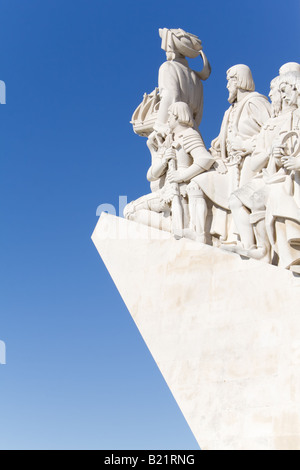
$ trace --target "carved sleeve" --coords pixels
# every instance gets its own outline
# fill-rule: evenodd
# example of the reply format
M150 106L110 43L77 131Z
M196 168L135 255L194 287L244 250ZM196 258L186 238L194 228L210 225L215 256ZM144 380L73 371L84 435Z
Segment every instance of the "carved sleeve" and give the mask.
M193 129L188 130L183 138L183 146L185 151L190 154L193 159L192 165L184 170L182 175L183 181L188 182L194 177L205 171L209 169L215 161L211 155L206 149L200 133Z
M251 167L252 171L256 172L260 172L267 165L269 158L269 149L267 143L266 137L269 131L268 126L266 125L262 127L260 134L258 134L255 142L256 146L251 158Z
M159 131L163 131L167 128L168 114L168 110L171 104L177 101L180 101L178 80L177 73L175 68L171 62L166 62L161 65L159 72L159 81L158 79L160 98L160 105L157 120L155 124L155 130Z
M270 117L270 113L271 109L270 103L264 98L259 98L254 101L250 101L248 104L248 110L247 108L248 115L253 124L254 128L259 132L262 127L265 123Z

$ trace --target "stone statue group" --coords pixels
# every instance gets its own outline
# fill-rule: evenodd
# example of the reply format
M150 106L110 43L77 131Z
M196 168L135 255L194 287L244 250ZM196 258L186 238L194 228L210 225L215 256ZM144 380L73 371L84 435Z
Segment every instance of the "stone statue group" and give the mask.
M256 91L251 71L248 66L241 64L231 67L227 72L227 86L230 106L224 115L219 136L212 141L209 151L205 146L199 130L203 109L203 81L210 77L211 68L198 37L182 30L164 28L159 31L167 58L159 70L158 87L149 95L145 94L142 102L133 115L132 122L135 132L147 138L147 145L151 154L151 165L146 176L150 183L152 192L126 205L124 216L131 220L164 230L172 232L177 239L184 237L237 253L242 256L268 262L300 274L300 65L294 62L286 63L280 68L278 76L271 81L269 99ZM186 57L195 58L201 55L204 67L199 73L189 67Z

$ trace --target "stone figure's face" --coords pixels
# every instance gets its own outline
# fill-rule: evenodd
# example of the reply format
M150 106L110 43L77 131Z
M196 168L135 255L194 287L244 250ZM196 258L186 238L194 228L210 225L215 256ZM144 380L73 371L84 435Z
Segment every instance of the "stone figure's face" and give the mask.
M281 109L282 102L281 98L281 94L277 86L275 84L271 86L269 96L271 103L274 115L277 116L279 113Z
M280 93L283 106L285 107L294 105L297 101L298 93L294 86L288 83L282 83L280 86Z
M238 89L237 82L237 78L234 76L227 75L227 87L229 94L228 100L231 104L235 102L237 98L237 93Z
M172 113L169 113L168 122L168 126L171 132L172 131L176 128L176 127L178 123L177 117Z

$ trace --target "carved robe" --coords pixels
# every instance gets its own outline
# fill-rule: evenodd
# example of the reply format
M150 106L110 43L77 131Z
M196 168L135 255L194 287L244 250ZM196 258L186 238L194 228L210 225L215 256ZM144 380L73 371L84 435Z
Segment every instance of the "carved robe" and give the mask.
M278 116L269 118L264 125L256 139L256 146L251 157L251 171L256 175L234 192L235 196L241 201L243 205L253 212L258 211L264 211L266 208L266 203L270 184L278 181L278 173L282 174L283 170L278 167L276 160L272 156L270 159L270 153L272 152L272 148L275 144L279 145L284 135L291 130L292 117L292 112L282 113Z
M204 193L213 203L216 207L211 233L227 238L227 219L226 215L229 211L229 198L232 192L252 178L254 173L251 169L251 152L243 158L240 165L234 163L234 156L231 150L231 139L238 135L252 150L255 146L255 140L261 129L264 123L270 116L270 104L266 97L256 92L251 92L245 96L242 100L233 105L225 112L219 136L212 142L211 153L217 158L221 158L225 164L227 173L220 173L213 169L192 179Z
M166 129L168 117L168 110L171 105L176 102L184 102L188 104L192 112L197 129L199 126L202 118L203 108L203 87L201 79L198 77L197 73L190 68L186 59L182 58L164 62L159 69L159 76L158 80L160 99L160 105L157 120L155 126L154 126L156 130L162 130Z
M268 181L268 197L266 203L266 226L269 239L278 258L278 265L284 268L288 268L300 274L300 171L290 171L280 168L271 180ZM299 110L291 113L281 130L282 138L288 131L296 131L299 135L300 129L300 119ZM293 143L291 138L289 145ZM300 158L299 155L294 158Z

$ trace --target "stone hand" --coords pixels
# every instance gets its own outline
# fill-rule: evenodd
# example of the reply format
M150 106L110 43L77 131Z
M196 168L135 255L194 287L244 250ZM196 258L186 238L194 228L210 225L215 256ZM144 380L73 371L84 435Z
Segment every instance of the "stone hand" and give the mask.
M289 170L293 171L291 170L299 171L300 169L300 158L289 156L291 157L282 157L281 161L285 169Z
M176 158L176 153L175 149L171 148L170 148L165 152L163 162L166 163L170 160Z
M135 210L135 206L134 206L133 202L131 202L125 206L123 216L124 214L124 218L128 219L133 213L134 215Z
M221 158L221 153L213 147L212 146L209 150L209 151L213 157L217 160L217 159Z
M164 140L161 134L160 134L155 131L153 131L149 136L147 141L147 145L150 151L152 150L152 151L156 152L162 147Z
M167 178L170 183L178 183L182 182L182 178L180 172L181 171L175 170L169 170L168 173Z
M231 148L233 152L238 152L242 154L242 155L246 153L247 151L245 144L242 139L241 137L237 136L233 138L230 143L231 144Z
M276 164L278 167L282 167L283 162L282 159L284 156L284 150L285 146L281 145L277 145L273 147L272 151L272 155L275 160Z
M273 157L278 158L279 158L283 157L284 153L284 146L282 145L277 145L273 147L272 152Z
M217 172L221 174L225 174L227 173L227 169L225 163L220 159L219 159L214 163L214 167Z
M157 152L158 148L158 143L156 137L156 133L154 132L152 132L149 136L147 140L147 145L150 151L152 150L153 151Z

